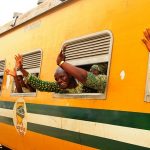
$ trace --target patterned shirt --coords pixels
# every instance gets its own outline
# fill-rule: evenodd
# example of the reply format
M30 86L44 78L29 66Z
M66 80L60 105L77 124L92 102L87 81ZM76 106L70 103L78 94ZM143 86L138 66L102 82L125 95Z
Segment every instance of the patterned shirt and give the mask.
M85 89L84 91L83 89L83 86L88 87L92 89L94 89L98 91L96 92L104 93L106 84L106 75L101 75L95 76L93 73L89 72L88 71L87 78L87 79L85 83L83 85L82 83L78 83L78 86L74 88L70 89L60 89L58 84L56 82L52 82L46 81L41 80L35 76L30 74L28 75L27 80L28 84L29 84L34 88L39 90L40 91L52 92L59 93L82 93L83 91L86 93ZM90 91L87 91L88 92L90 93Z

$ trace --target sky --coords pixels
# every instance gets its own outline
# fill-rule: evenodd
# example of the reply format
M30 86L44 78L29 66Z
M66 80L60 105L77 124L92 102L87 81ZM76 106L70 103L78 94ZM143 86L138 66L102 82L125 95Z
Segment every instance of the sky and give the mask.
M37 5L38 0L0 0L1 4L0 5L0 26L1 26L10 21L13 19L13 13L15 12L24 13L32 9L33 7L34 9Z

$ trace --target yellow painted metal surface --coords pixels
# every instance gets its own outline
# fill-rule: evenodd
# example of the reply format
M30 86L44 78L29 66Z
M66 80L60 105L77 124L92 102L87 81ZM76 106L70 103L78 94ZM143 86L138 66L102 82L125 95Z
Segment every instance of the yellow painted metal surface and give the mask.
M102 3L96 0L92 1L80 1L79 0L71 2L67 5L35 19L5 34L1 35L0 45L1 49L1 59L6 58L6 67L9 68L9 67L13 68L14 64L14 54L29 52L40 47L43 51L43 56L40 78L46 80L54 80L53 76L56 66L56 57L64 41L70 39L84 35L108 29L113 33L114 38L111 64L109 80L109 86L106 101L96 101L99 105L93 105L93 100L88 100L81 104L81 100L67 100L70 105L84 107L95 107L116 109L148 112L148 105L140 100L144 98L144 93L146 77L148 54L141 41L143 35L143 31L149 24L147 17L144 13L148 11L148 1L146 0L142 2L140 0L136 2L136 6L133 2L122 0L118 0L112 3L108 1ZM45 94L38 92L36 103L46 103L58 105L65 105L66 101L61 99L61 103L59 100L45 101L47 97L51 97L51 93L45 93ZM1 98L4 99L10 98L10 89L7 90L5 86L6 76L5 77ZM126 77L124 81L120 80L120 73L123 69L126 73ZM27 30L26 28L34 23L40 26ZM38 101L41 95L44 96L44 102ZM36 98L27 98L27 100L32 102ZM129 107L136 103L136 108ZM144 10L140 9L143 5ZM83 9L82 13L78 10ZM135 96L135 90L137 94Z
M25 53L40 48L42 49L42 61L40 78L44 80L54 81L53 75L57 66L56 65L56 57L60 50L63 43L67 40L100 31L106 30L106 29L111 31L114 39L113 44L112 55L108 87L107 96L106 100L87 100L77 99L53 98L52 93L38 92L36 97L24 97L25 101L29 103L46 104L50 105L67 106L113 110L118 110L134 112L140 112L149 113L150 103L144 102L147 69L148 57L148 53L141 40L143 36L143 31L150 26L149 12L150 14L149 5L149 0L138 0L134 1L128 0L117 0L113 1L107 0L103 1L99 0L76 0L68 2L64 5L37 17L1 35L0 36L0 59L6 59L6 68L14 68L14 55L20 53ZM34 143L38 146L34 149L46 149L40 146L45 142L45 147L51 147L60 146L63 144L64 149L93 149L84 146L38 134L29 131L25 137L20 137L14 128L8 125L0 124L1 129L0 130L0 142L4 142L7 146L6 139L10 142L11 148L18 147L22 149L28 149L28 147ZM4 80L2 88L2 93L0 97L1 100L10 101L10 100L14 101L19 97L14 97L10 96L12 78L8 90L6 87L6 75L4 75ZM126 75L124 80L121 80L120 73L123 69ZM16 141L18 141L22 144L16 146ZM9 138L9 134L13 135L13 139ZM3 133L4 130L9 132L5 135ZM35 136L38 142L34 141Z

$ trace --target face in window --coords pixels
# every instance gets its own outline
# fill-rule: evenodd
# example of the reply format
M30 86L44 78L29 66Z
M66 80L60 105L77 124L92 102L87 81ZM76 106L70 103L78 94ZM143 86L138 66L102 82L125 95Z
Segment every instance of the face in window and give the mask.
M92 70L91 72L95 75L97 75L95 76L99 75L99 71L97 70Z
M96 76L100 74L100 69L98 65L92 65L90 69L90 73L91 71L95 76L96 74Z
M55 79L57 83L61 89L65 89L69 87L70 82L70 78L69 75L63 70L64 69L58 68L55 73L54 76Z

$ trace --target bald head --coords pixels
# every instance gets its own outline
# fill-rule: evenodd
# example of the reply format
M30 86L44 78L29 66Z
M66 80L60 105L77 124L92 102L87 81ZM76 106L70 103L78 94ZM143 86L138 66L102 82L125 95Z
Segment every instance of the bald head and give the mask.
M60 67L58 67L55 72L54 76L55 80L61 89L72 88L77 86L77 84L74 78L75 77L73 77L67 73Z
M70 82L70 76L60 67L59 66L56 70L55 75L54 73L54 77L56 81L61 89L65 89L69 86Z
M55 74L66 73L61 67L57 67L56 72L55 70Z

